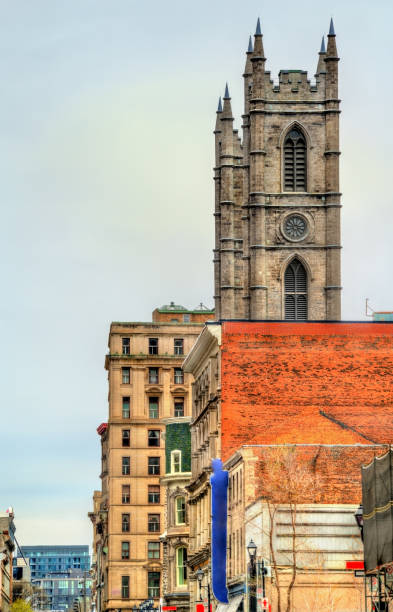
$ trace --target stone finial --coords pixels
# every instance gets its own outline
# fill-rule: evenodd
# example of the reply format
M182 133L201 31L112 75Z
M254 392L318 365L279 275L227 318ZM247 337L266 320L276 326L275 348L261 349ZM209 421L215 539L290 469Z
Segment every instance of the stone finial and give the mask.
M252 38L250 34L248 48L247 53L253 53L253 47Z
M255 36L260 36L262 35L261 31L260 18L258 17L256 28Z
M322 36L322 40L321 44L320 51L321 54L325 54L326 52L325 41L324 36Z
M226 83L224 98L224 100L227 99L231 99L229 93L228 83Z
M332 17L330 21L329 34L327 35L331 36L335 36L335 32L334 27L333 20Z
M222 102L221 97L220 95L219 99L217 111L217 113L222 113Z

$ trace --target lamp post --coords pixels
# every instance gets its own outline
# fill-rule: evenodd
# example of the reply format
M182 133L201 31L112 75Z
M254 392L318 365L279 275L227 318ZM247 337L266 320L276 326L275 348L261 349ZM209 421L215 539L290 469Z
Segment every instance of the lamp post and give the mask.
M196 573L197 580L198 580L200 592L199 590L200 601L202 602L201 591L202 587L203 588L207 589L208 611L209 612L210 612L211 601L210 586L209 581L207 582L207 586L202 585L202 581L204 576L204 573L202 569L199 569Z
M247 546L247 551L250 559L249 568L250 568L249 573L250 582L249 583L248 594L249 608L248 612L256 612L256 584L255 580L256 576L256 559L257 547L252 538Z

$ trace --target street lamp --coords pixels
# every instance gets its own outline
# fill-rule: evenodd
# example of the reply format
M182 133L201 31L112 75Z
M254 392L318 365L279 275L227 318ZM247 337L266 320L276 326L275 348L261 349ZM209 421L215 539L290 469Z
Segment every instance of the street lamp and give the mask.
M249 612L256 612L256 586L255 582L256 572L256 565L255 563L256 559L257 547L253 540L251 539L247 547L247 551L249 555L250 562L249 567L250 565L249 575L250 579L249 594Z
M203 586L202 583L204 576L204 572L202 569L198 569L196 573L196 577L198 581L199 585L199 594L200 600L202 603L201 589L203 588L207 589L208 608L208 612L210 612L211 606L210 602L211 598L210 591L210 586L208 581L207 586Z

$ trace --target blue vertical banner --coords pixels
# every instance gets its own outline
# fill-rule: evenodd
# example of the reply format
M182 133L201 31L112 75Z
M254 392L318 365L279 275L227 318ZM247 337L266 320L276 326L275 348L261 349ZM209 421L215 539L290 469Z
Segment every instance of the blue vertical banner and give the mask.
M222 462L219 458L212 460L213 473L210 478L211 489L212 533L211 558L212 562L212 588L215 598L222 603L228 603L228 595L226 583L227 532L227 506L228 484L228 472L222 469Z

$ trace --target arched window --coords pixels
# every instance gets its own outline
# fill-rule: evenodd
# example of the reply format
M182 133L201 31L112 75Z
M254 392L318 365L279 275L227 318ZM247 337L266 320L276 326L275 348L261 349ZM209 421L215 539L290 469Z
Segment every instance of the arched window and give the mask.
M177 586L185 586L187 582L187 550L184 546L180 548L177 548L176 553L176 580Z
M288 266L285 272L284 280L285 298L285 320L307 320L307 274L305 269L298 259L294 259Z
M284 191L292 191L299 192L306 191L307 187L307 150L305 138L299 128L293 128L288 134L285 139L284 146Z

